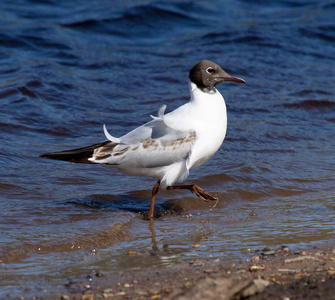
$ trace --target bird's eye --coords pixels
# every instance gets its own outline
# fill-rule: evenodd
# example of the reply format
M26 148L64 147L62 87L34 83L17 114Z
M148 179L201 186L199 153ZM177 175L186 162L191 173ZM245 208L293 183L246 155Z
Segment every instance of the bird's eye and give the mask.
M212 74L216 71L211 67L210 67L206 69L206 71L208 74Z

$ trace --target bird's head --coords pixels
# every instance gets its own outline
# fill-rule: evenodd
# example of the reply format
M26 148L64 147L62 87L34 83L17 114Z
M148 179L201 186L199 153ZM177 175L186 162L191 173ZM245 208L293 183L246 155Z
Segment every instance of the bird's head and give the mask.
M193 66L189 73L189 77L190 81L197 85L197 87L203 91L207 92L211 92L215 91L215 86L220 83L227 81L230 81L240 83L246 83L244 80L238 77L232 76L227 73L218 65L208 60L202 60Z

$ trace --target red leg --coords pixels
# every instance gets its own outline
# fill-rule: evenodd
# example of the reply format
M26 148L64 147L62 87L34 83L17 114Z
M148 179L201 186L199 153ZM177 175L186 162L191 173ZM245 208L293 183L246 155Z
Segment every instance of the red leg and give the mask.
M152 220L153 219L154 209L155 202L156 196L158 192L160 184L160 180L158 180L154 187L152 191L152 196L150 208L148 214L148 220Z
M185 189L190 190L190 191L195 193L199 198L205 201L212 200L217 200L217 198L213 196L201 188L195 185L178 185L176 186L169 186L168 185L167 190L178 189Z

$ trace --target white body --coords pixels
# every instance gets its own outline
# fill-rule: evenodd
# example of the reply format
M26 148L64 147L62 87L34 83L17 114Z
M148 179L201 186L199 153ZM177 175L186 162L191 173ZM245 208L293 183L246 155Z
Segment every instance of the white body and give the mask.
M107 164L118 169L127 174L153 177L161 180L161 187L172 186L179 178L182 182L187 176L190 170L202 164L211 158L220 147L226 135L227 123L227 117L225 101L218 90L208 93L199 89L194 83L189 82L191 97L190 101L168 114L164 115L165 106L161 108L158 117L153 117L153 120L136 129L120 138L113 138L105 129L105 134L115 147L111 153L103 147L98 149L89 160L95 163Z

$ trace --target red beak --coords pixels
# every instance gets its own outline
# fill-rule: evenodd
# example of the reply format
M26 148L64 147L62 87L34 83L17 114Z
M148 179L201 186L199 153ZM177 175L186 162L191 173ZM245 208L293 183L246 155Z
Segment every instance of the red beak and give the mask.
M230 77L224 77L223 80L226 81L230 81L238 83L242 83L246 84L246 82L241 78L233 76L228 76Z

